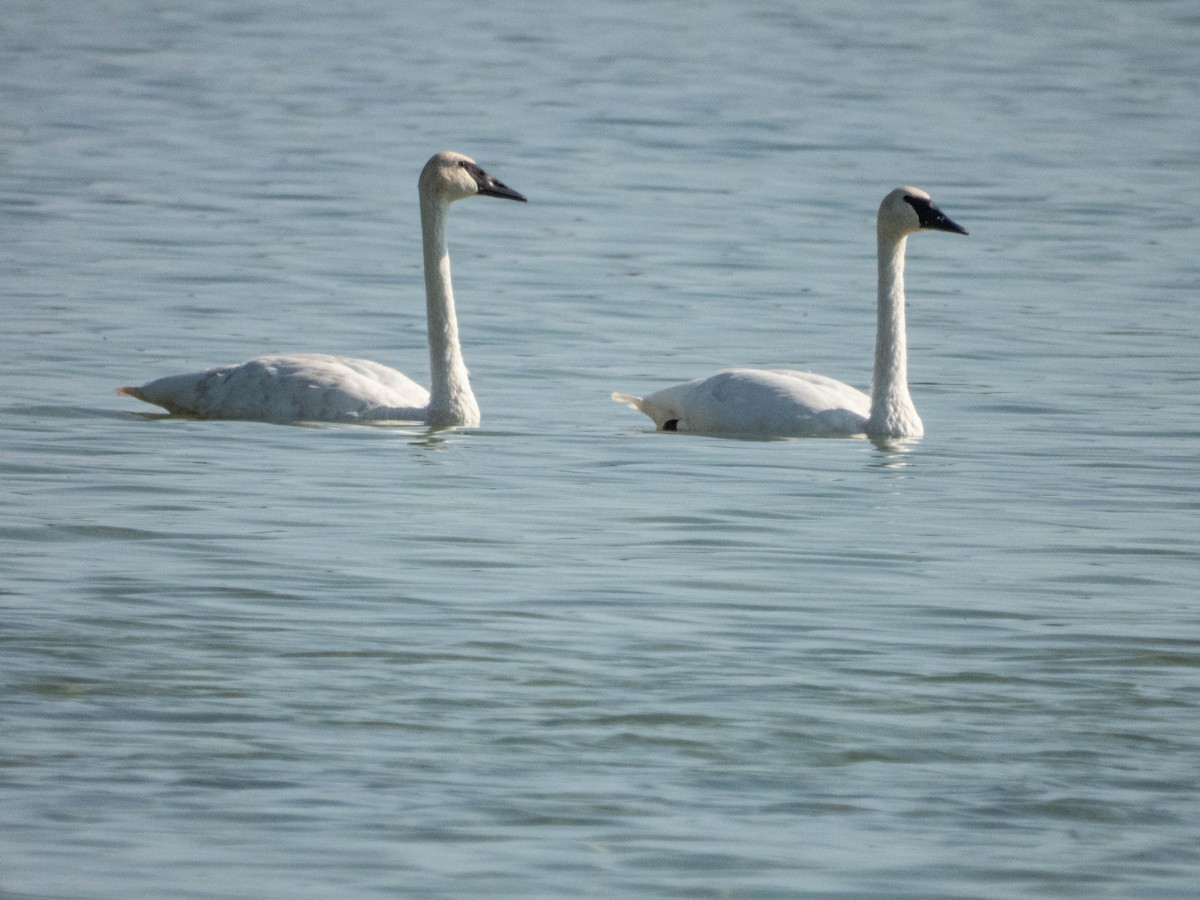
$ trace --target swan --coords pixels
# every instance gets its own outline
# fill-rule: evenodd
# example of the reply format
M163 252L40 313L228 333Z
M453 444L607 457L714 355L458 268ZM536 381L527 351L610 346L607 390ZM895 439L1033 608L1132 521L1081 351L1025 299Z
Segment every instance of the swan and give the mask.
M416 421L439 427L478 426L480 414L461 353L446 238L446 218L450 203L476 194L527 202L524 196L487 174L474 160L456 152L435 154L424 167L418 180L423 247L431 385L429 391L398 371L371 361L320 354L265 355L244 363L160 378L138 387L119 387L116 392L165 408L168 412L210 419L235 419L276 423L309 422Z
M871 396L832 378L812 373L786 370L727 369L708 377L662 389L643 398L615 391L611 397L651 417L659 430L769 437L866 435L881 438L914 438L923 435L923 426L908 391L903 274L907 236L926 229L968 234L966 230L947 217L923 190L904 186L890 192L881 203L877 217L878 265L877 336Z

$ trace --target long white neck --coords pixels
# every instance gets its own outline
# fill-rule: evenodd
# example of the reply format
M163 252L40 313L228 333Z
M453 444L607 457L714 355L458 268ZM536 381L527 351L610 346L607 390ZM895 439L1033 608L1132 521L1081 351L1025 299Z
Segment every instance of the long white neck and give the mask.
M880 228L878 233L878 279L877 330L870 413L865 430L870 435L901 437L920 437L923 433L923 427L908 390L904 284L903 277L907 236L903 233Z
M428 338L430 357L431 384L427 424L442 426L474 426L480 423L480 413L476 399L471 389L467 370L462 357L451 279L450 263L446 239L446 220L449 203L441 198L422 194L420 203L423 241L424 271L426 289Z

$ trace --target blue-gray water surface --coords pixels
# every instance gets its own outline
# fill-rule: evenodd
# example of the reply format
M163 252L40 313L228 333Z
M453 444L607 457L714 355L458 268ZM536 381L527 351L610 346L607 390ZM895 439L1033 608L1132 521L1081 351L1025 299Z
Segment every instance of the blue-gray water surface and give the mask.
M0 897L1192 897L1200 874L1200 493L1197 480L1200 197L1200 17L1192 0L1152 2L662 2L286 3L263 0L8 2L0 36ZM452 209L450 239L464 349L485 421L477 430L260 424L163 418L113 388L277 350L365 356L427 379L415 176L441 149L463 150L531 200L527 206L475 198ZM897 184L924 187L971 235L919 234L908 243L910 377L927 436L899 447L858 440L743 441L659 433L608 393L643 393L732 365L811 369L867 388L874 342L874 210Z

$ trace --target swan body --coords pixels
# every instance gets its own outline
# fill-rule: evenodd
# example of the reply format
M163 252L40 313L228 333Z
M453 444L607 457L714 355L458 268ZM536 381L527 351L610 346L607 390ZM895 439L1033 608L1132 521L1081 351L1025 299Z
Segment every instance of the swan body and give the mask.
M859 433L869 412L870 398L851 386L813 373L784 370L761 370L739 368L723 370L714 375L663 389L644 398L616 392L612 397L653 418L658 429L720 434L829 436Z
M117 392L161 407L172 413L211 419L235 419L278 423L309 422L416 421L439 427L478 426L481 417L461 354L446 240L446 219L450 202L479 194L524 202L526 198L489 175L467 156L445 151L432 157L423 169L419 182L431 379L429 391L400 372L372 361L319 354L267 355L243 363L157 379L139 387L120 387Z
M907 236L920 230L936 230L968 234L937 207L925 191L904 186L889 193L881 203L877 221L878 261L877 338L871 394L819 374L786 370L726 369L712 376L665 388L643 398L615 392L612 399L626 404L652 418L659 430L769 437L867 435L873 437L911 438L923 435L923 427L908 390L903 273Z

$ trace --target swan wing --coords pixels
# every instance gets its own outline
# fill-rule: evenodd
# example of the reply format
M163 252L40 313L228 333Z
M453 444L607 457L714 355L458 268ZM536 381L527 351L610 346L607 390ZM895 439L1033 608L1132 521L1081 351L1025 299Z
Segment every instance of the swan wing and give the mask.
M372 361L318 354L262 356L245 363L161 378L136 388L121 388L119 392L162 407L172 413L215 419L234 419L282 423L306 421L423 420L430 396L424 388L400 372Z
M869 397L856 389L833 379L811 373L783 370L728 369L711 376L667 388L642 398L614 394L614 399L627 403L650 417L662 429L718 434L751 434L767 436L807 436L862 434L870 405Z

